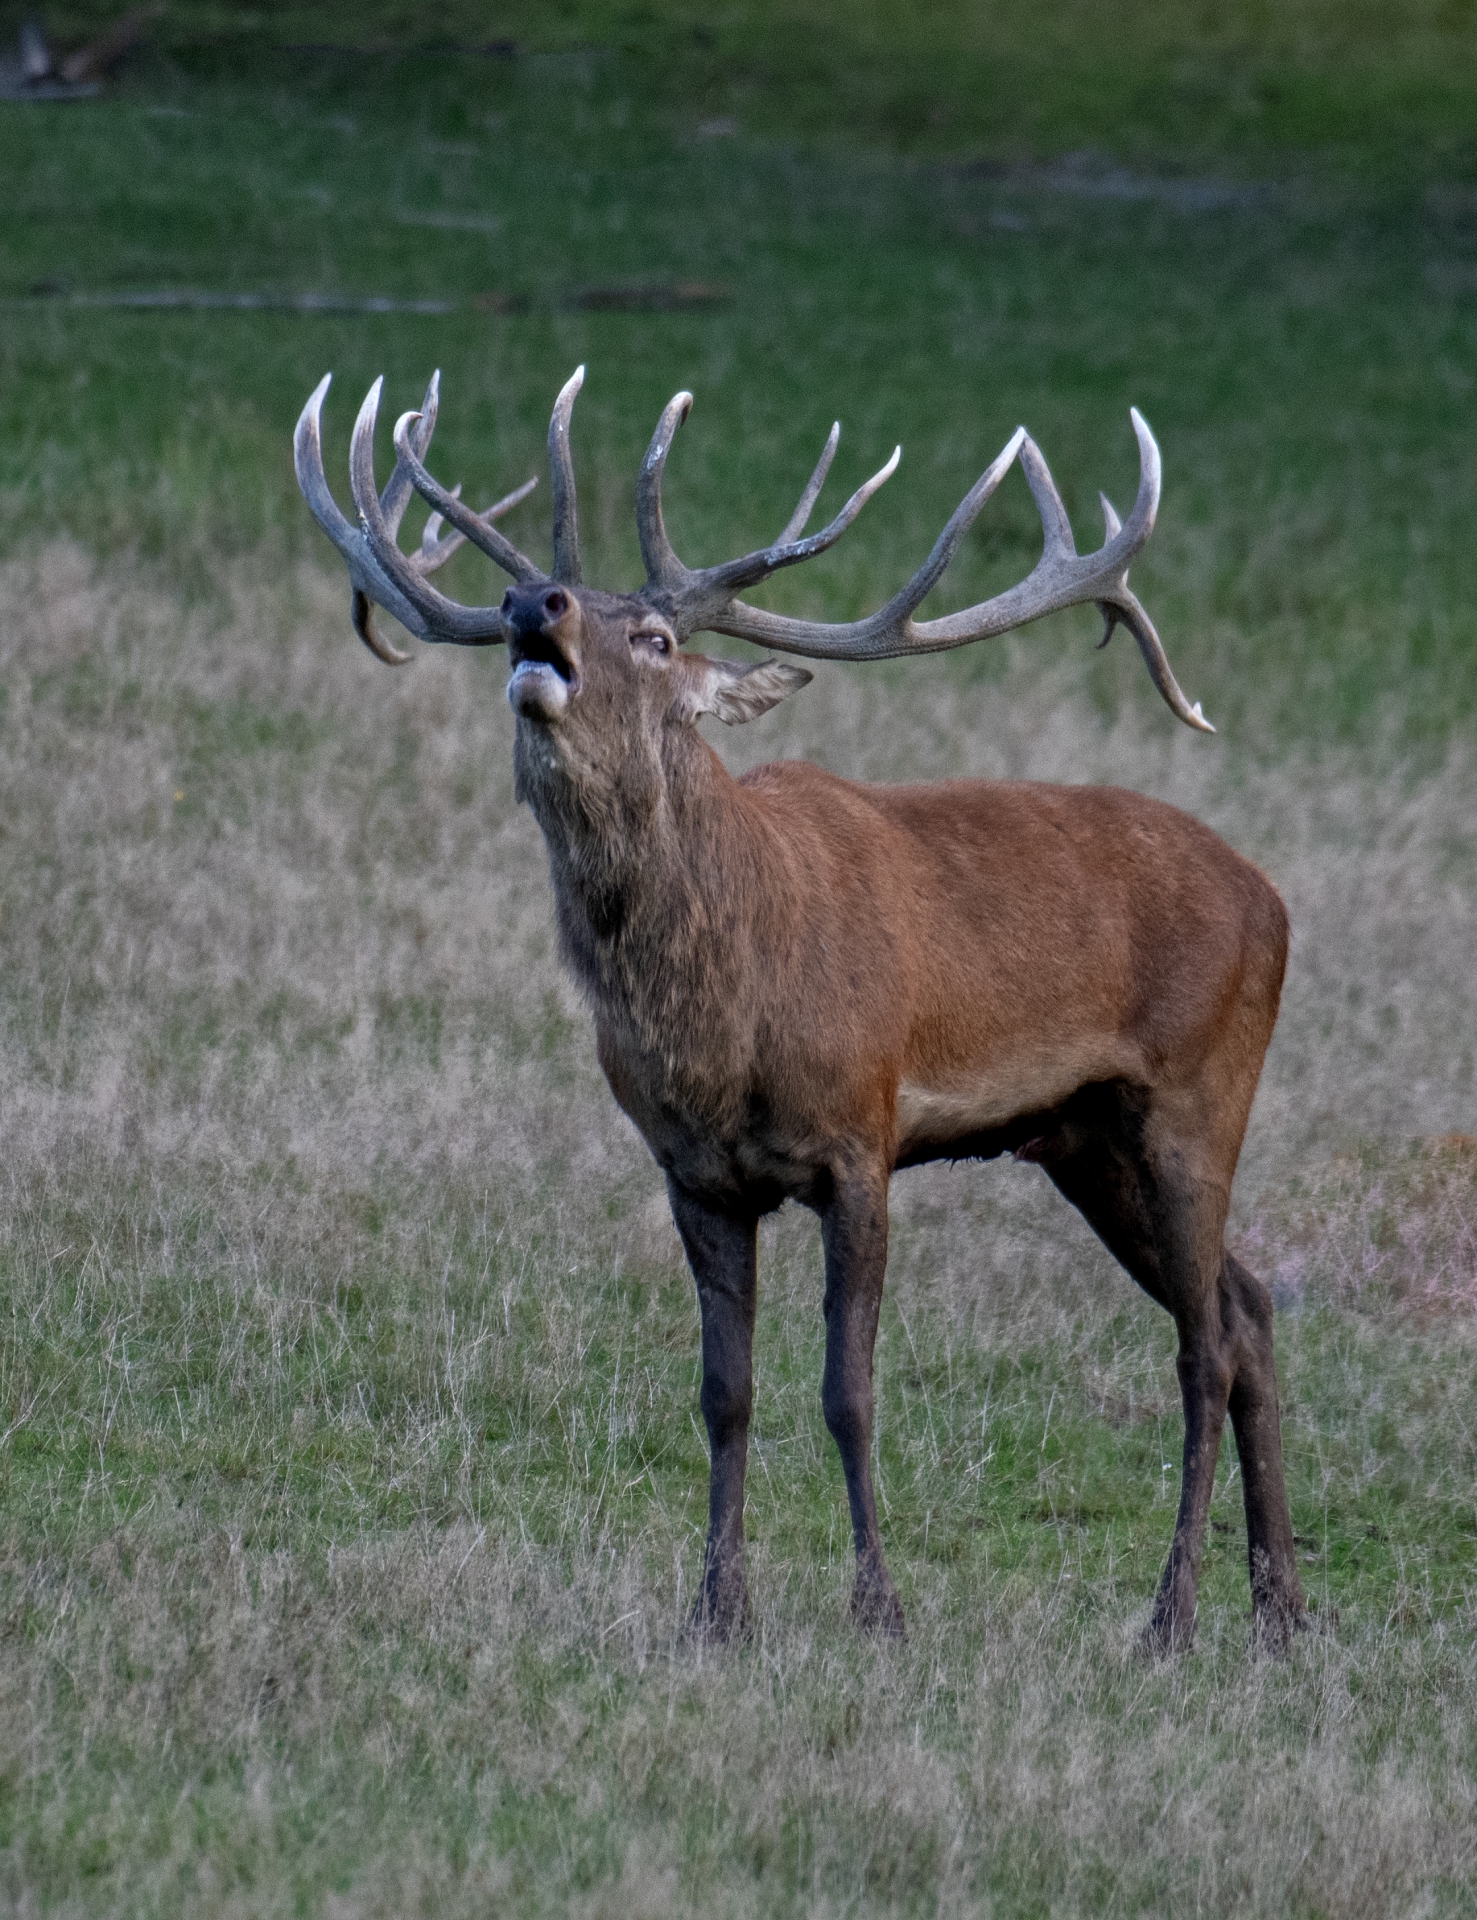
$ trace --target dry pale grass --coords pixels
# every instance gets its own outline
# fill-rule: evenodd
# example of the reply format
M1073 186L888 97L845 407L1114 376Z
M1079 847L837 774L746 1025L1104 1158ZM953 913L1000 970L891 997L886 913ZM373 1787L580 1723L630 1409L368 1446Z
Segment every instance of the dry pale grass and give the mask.
M5 1161L54 1168L74 1150L185 1159L238 1174L263 1161L297 1157L314 1176L352 1180L382 1159L422 1175L476 1166L529 1175L549 1156L595 1172L621 1153L619 1129L590 1126L584 1097L567 1131L532 1042L578 1013L555 963L536 832L513 810L507 777L508 724L491 661L441 662L388 688L341 646L341 596L315 575L281 585L234 580L232 607L191 610L93 575L75 552L51 550L31 575L6 581L2 657L8 693L2 769L6 857L4 936L11 1015ZM221 1023L213 1059L194 1058L187 1023L211 1015ZM433 1035L416 1021L433 1006L444 1025Z
M288 1904L275 1878L293 1865L283 1753L297 1757L311 1817L354 1837L353 1885L327 1910L341 1914L510 1910L678 1913L907 1907L947 1913L1002 1911L1053 1911L1152 1910L1370 1915L1430 1910L1422 1890L1459 1887L1477 1870L1470 1750L1472 1667L1460 1630L1422 1642L1395 1631L1348 1646L1315 1637L1286 1666L1248 1663L1241 1632L1208 1636L1192 1669L1145 1668L1122 1629L1058 1590L979 1609L965 1654L941 1594L915 1602L910 1644L900 1652L863 1647L816 1623L813 1581L773 1579L748 1654L704 1659L678 1637L671 1590L627 1558L486 1547L462 1525L336 1551L324 1574L303 1582L289 1555L248 1555L226 1537L164 1561L101 1549L64 1579L30 1578L23 1600L48 1618L41 1647L79 1686L83 1740L106 1752L121 1784L90 1824L94 1847L123 1835L149 1811L136 1791L174 1739L195 1761L203 1827L230 1822L229 1843L199 1870L200 1828L157 1820L158 1846L136 1845L117 1885L118 1906L185 1910L259 1912ZM4 1724L31 1715L18 1768L45 1776L58 1712L35 1659L6 1665ZM544 1887L497 1845L499 1813L518 1796L554 1809ZM255 1852L267 1902L239 1886L239 1861ZM1419 1723L1399 1696L1435 1691L1442 1709ZM83 1809L59 1795L40 1817L61 1829ZM427 1776L451 1784L452 1811L427 1805ZM693 1896L693 1866L712 1875L713 1904ZM992 1869L1001 1893L981 1900L981 1866Z
M1474 1861L1473 1447L1474 1119L1475 768L1460 747L1430 772L1192 739L1137 700L1109 723L1086 701L1061 630L1035 632L988 685L937 661L887 673L829 671L771 720L719 743L734 766L787 752L878 779L957 773L1123 781L1191 808L1267 868L1287 896L1297 934L1284 1011L1249 1138L1236 1230L1285 1298L1289 1441L1312 1590L1342 1621L1277 1666L1248 1659L1233 1461L1222 1464L1199 1653L1174 1667L1144 1666L1132 1649L1172 1510L1179 1423L1167 1332L1032 1170L925 1170L897 1182L878 1473L912 1626L904 1649L859 1646L844 1625L847 1562L837 1480L815 1404L818 1273L813 1227L787 1214L767 1230L754 1473L756 1636L747 1650L706 1656L680 1637L703 1505L693 1404L695 1316L649 1160L600 1084L584 1014L557 967L539 837L513 803L498 657L431 652L392 676L353 643L336 577L238 573L203 607L57 545L0 576L0 961L3 965L1 1484L0 1899L13 1912L1229 1912L1359 1915L1468 1909Z
M0 755L5 861L1 917L10 1002L40 1016L9 1019L5 1162L55 1167L70 1147L188 1157L233 1169L288 1154L317 1176L352 1180L377 1163L420 1174L490 1166L624 1175L643 1163L597 1081L578 1002L556 963L540 839L511 801L508 716L497 655L430 651L397 676L368 659L345 632L340 583L312 569L279 579L233 576L227 603L184 609L137 578L96 571L76 550L56 545L0 581L0 664L8 694ZM1293 964L1244 1163L1243 1207L1295 1166L1362 1141L1463 1133L1477 1107L1477 768L1463 742L1422 779L1375 751L1309 761L1256 744L1187 735L1142 698L1107 725L1073 693L1074 665L1042 669L1080 637L1056 622L1015 643L1004 678L967 685L940 660L882 672L832 669L769 720L718 742L736 771L767 757L804 756L860 778L963 776L1118 781L1189 808L1265 867L1287 898L1294 925ZM265 1006L275 1049L254 1048L249 1072L229 1073L227 1047L183 1077L153 1058L181 1006L211 1003L258 1040ZM404 1023L431 1002L438 1009L434 1068L412 1058Z
M1370 1142L1361 1149L1341 1152L1300 1179L1258 1216L1246 1237L1247 1251L1266 1269L1280 1304L1293 1305L1311 1294L1347 1302L1387 1300L1424 1313L1477 1307L1477 1136L1457 1133L1432 1136L1395 1148Z

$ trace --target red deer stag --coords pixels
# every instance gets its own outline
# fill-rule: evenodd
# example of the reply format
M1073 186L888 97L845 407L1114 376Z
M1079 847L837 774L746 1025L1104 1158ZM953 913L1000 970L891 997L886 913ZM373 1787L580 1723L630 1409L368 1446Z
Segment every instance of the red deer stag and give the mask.
M545 574L492 524L527 488L476 514L425 468L439 381L393 431L397 465L377 493L373 446L381 383L364 400L349 459L357 526L337 508L324 477L319 425L327 378L304 407L294 442L301 490L349 565L356 631L382 661L406 660L374 631L371 602L425 641L509 647L517 796L531 806L547 842L563 954L593 1007L602 1071L665 1174L671 1209L696 1281L702 1320L702 1405L711 1447L709 1530L696 1628L722 1637L743 1630L749 1611L742 1530L759 1218L793 1198L820 1216L825 1257L823 1411L843 1462L857 1557L852 1615L870 1630L900 1633L903 1613L883 1556L871 1480L872 1360L887 1254L889 1180L896 1167L1011 1153L1039 1164L1141 1286L1175 1317L1186 1429L1180 1505L1146 1640L1167 1651L1191 1642L1207 1506L1227 1411L1241 1458L1255 1631L1279 1645L1305 1613L1284 1486L1269 1293L1222 1244L1233 1174L1278 1004L1288 939L1284 908L1265 878L1202 825L1166 805L1117 789L964 781L897 787L861 786L802 763L771 764L735 781L695 727L705 713L732 725L754 719L812 677L779 659L746 666L680 651L694 631L712 630L808 657L866 660L946 649L1006 632L1053 610L1090 602L1134 635L1163 698L1184 723L1210 730L1181 692L1126 571L1153 530L1161 482L1158 447L1136 411L1141 483L1126 525L1104 498L1107 536L1099 552L1078 556L1065 509L1037 447L1019 429L959 506L915 577L872 617L838 626L785 617L746 604L739 592L831 547L898 463L898 451L819 534L803 535L837 446L837 427L777 542L726 564L690 570L670 545L660 505L664 463L692 396L669 402L639 471L636 511L647 579L636 593L610 594L582 585L568 425L583 369L561 391L550 426L554 564ZM1018 455L1044 524L1044 554L1024 582L969 610L921 623L911 616ZM468 607L445 598L426 577L465 538L514 578L499 606ZM434 510L418 553L402 552L396 530L413 490Z

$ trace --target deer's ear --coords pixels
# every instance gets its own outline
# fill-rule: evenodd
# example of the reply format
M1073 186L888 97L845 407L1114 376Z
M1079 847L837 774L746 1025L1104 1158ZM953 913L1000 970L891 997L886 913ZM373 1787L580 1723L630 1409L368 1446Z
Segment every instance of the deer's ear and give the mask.
M686 664L695 671L690 676L687 717L694 720L704 713L713 713L727 725L739 725L755 719L810 682L814 676L807 670L778 659L770 659L751 666L688 655Z

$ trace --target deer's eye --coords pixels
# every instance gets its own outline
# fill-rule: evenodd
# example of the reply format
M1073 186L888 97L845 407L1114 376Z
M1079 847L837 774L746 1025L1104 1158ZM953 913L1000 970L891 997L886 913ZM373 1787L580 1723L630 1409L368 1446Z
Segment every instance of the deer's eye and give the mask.
M631 648L643 648L660 657L668 657L672 648L671 636L662 630L646 629L638 629L629 636Z

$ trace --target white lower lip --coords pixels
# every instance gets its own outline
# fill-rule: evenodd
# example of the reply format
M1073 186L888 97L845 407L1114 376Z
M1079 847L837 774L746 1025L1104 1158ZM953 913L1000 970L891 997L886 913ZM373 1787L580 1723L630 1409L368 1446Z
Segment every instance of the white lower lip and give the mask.
M570 686L551 665L543 662L522 661L515 668L508 684L508 699L515 712L525 718L547 722L560 718L567 711L570 695Z

